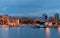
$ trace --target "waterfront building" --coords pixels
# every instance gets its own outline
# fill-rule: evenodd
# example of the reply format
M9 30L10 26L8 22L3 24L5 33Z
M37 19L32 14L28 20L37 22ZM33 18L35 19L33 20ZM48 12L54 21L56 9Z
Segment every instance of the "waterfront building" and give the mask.
M3 15L3 17L2 17L4 20L4 25L8 25L10 18L8 15Z
M18 18L14 18L16 19L14 20L16 25L17 25L21 24L19 23L19 19Z
M0 15L0 25L8 25L9 21L9 16L7 15Z
M54 20L56 24L58 24L59 18L59 14L57 12L54 16Z
M12 18L9 20L9 24L7 25L12 26L16 26L14 18Z
M45 22L47 19L47 14L45 13L43 14L42 15L41 20Z
M54 18L55 17L50 16L48 20L49 22L53 22Z
M0 18L0 25L3 25L4 21L3 23L3 19Z
M28 18L24 16L23 18L22 16L21 22L24 24L28 24Z
M33 18L33 23L36 24L40 24L40 21L39 20L35 18L34 20Z
M22 22L20 18L19 20L19 24L22 24Z
M30 18L32 19L29 19L28 23L29 21L29 24L33 24L34 23L34 19Z

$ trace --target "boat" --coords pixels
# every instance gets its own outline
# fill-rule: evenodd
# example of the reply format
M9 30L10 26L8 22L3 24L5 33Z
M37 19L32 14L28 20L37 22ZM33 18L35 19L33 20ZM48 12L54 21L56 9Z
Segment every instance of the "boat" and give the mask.
M40 25L36 24L34 24L30 27L35 28L40 28Z
M46 28L46 26L44 25L40 25L40 28Z

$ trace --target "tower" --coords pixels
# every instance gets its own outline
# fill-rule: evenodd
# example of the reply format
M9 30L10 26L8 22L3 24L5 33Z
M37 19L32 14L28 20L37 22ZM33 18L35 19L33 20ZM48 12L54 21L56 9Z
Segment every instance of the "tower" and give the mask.
M47 19L47 14L45 13L43 14L42 15L42 20L44 20L44 23Z
M55 23L58 23L59 19L59 14L57 13L54 14L54 19Z

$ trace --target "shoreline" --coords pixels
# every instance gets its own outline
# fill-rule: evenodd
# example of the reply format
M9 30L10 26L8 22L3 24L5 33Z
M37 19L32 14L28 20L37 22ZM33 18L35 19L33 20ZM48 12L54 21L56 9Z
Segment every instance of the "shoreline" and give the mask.
M36 24L23 24L15 26L4 25L0 25L0 27L23 27L28 26L32 28L60 28L60 26L54 26L56 27L53 26L49 27L48 25L48 27L44 25L40 26L42 25Z

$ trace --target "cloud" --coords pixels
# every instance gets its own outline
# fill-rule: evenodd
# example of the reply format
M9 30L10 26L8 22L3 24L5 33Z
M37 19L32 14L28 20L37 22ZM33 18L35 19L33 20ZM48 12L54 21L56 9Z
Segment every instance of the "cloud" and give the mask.
M1 9L0 7L0 11L6 11L8 7L2 7Z
M21 13L22 14L9 14L7 15L14 16L25 16L25 15Z
M54 9L50 10L46 10L40 11L44 13L45 11L45 13L54 12L58 12L56 13L60 12L60 9Z
M1 8L1 9L6 11L7 9L7 7L3 7L5 8Z
M29 9L25 10L24 8L25 12L26 13L19 12L21 11L17 12L16 13L16 9L15 12L12 12L8 13L10 12L4 13L0 13L3 14L7 14L13 16L39 16L39 17L44 13L45 13L49 16L51 16L55 14L55 13L59 13L60 15L60 9L46 10L41 8L37 8L35 9L31 9L27 10ZM6 9L7 11L7 8L2 9L5 10ZM27 11L28 11L28 12L27 13Z
M41 9L39 12L38 10L34 12L30 12L23 15L30 16L40 16L44 13L45 13L49 16L53 16L55 13L59 13L60 15L60 9L59 9L47 10Z

